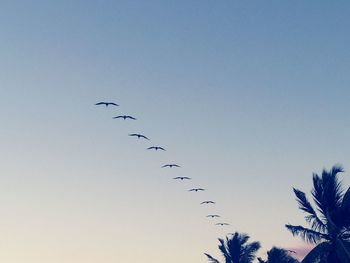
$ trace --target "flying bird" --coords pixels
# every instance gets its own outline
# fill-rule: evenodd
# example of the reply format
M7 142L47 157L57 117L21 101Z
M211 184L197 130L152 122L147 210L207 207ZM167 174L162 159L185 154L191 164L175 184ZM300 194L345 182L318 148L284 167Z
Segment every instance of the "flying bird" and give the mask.
M219 217L221 216L214 214L210 214L212 215L208 215L205 217L211 217L212 218Z
M181 167L179 165L175 164L166 164L161 167L163 168L170 167L168 168L177 167Z
M119 105L113 102L99 102L94 105L105 105L107 107L110 105L115 106L119 106Z
M113 117L113 119L116 119L121 118L125 120L128 119L135 120L137 119L133 117L128 115L121 115L119 116Z
M163 147L157 146L150 146L152 147L148 147L147 150L157 150L155 151L161 150L166 151Z
M200 188L193 188L187 191L193 191L198 192L199 191L203 191L206 189Z
M215 202L213 201L204 201L200 204L215 204Z
M132 137L137 137L138 139L142 138L148 140L150 139L144 135L135 133L131 134L128 135Z
M221 225L219 226L230 225L227 223L217 223L214 225Z
M186 177L176 177L172 179L178 180L177 179L183 180L186 179L186 180L190 180L192 178Z

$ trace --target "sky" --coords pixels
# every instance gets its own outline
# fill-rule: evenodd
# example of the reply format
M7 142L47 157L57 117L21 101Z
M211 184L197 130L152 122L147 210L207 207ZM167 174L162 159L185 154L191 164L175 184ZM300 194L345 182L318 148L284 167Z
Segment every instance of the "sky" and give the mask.
M305 224L293 195L292 186L310 193L313 172L317 173L338 163L343 165L346 172L340 176L345 186L349 186L350 152L349 98L350 38L348 31L350 24L348 1L239 1L232 0L139 1L0 1L0 116L1 120L0 139L0 208L0 261L9 263L150 262L207 262L204 252L220 258L217 239L235 231L248 233L253 241L262 242L261 256L274 245L287 248L304 249L305 243L285 230L284 223ZM210 213L218 213L231 226L219 227L205 216ZM105 108L93 105L100 100L114 101L121 106ZM129 114L137 117L137 121L112 120L118 114ZM150 142L128 137L133 132L143 133L150 138ZM153 144L166 147L167 152L153 152L145 150ZM180 169L160 169L167 162L179 163ZM207 198L216 201L215 207L198 204ZM174 176L190 176L190 182L176 182ZM204 192L192 193L186 191L193 187L206 188Z

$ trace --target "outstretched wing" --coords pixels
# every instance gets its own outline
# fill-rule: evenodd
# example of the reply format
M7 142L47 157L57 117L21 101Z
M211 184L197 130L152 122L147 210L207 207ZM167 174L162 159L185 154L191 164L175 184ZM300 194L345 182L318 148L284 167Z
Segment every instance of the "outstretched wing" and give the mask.
M106 102L99 102L94 105L106 105Z

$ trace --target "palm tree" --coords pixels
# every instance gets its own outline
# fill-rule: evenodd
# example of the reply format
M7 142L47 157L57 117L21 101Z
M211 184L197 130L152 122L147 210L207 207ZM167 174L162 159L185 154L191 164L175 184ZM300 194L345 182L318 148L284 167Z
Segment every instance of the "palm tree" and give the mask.
M235 232L231 238L226 237L226 240L222 239L218 239L220 243L218 247L224 257L225 263L251 263L255 259L256 255L255 255L261 246L259 242L255 242L247 243L249 238L248 234L242 234ZM211 255L205 253L211 263L221 263L216 259L211 256Z
M288 254L290 251L281 248L273 247L272 249L267 252L267 260L265 261L260 258L258 258L259 262L262 263L298 263L300 262Z
M330 171L323 170L321 176L317 174L313 174L313 188L311 192L312 196L317 208L317 212L307 199L305 193L297 189L293 188L295 194L301 210L306 213L305 220L310 224L311 228L306 228L302 226L296 226L288 224L285 227L294 235L301 236L305 241L316 245L303 260L302 263L318 262L327 263L350 263L350 187L345 193L342 189L342 186L338 179L338 173L344 172L342 166L334 165Z

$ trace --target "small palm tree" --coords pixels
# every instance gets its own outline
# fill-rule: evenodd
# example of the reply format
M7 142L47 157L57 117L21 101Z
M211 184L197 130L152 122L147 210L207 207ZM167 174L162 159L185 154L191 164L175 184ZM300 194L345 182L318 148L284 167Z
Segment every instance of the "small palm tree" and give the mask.
M226 240L222 239L219 239L220 244L218 245L219 249L223 255L225 263L252 263L255 258L257 252L261 246L259 242L247 243L249 238L248 234L242 234L235 232L231 238L226 237ZM205 253L211 263L221 263L216 259L211 256L211 255Z
M293 189L301 210L306 213L305 219L310 224L311 228L306 228L302 226L296 226L288 224L285 227L294 235L301 236L305 241L316 244L315 248L311 250L307 256L303 259L302 263L318 262L329 263L350 263L350 188L344 193L338 178L338 173L343 172L343 167L335 165L330 171L323 170L322 175L313 174L313 188L311 192L317 208L317 213L307 199L305 193L297 189Z
M265 261L260 258L258 258L259 262L262 263L299 263L299 261L292 257L287 250L275 247L272 248L272 249L267 252L267 260Z

